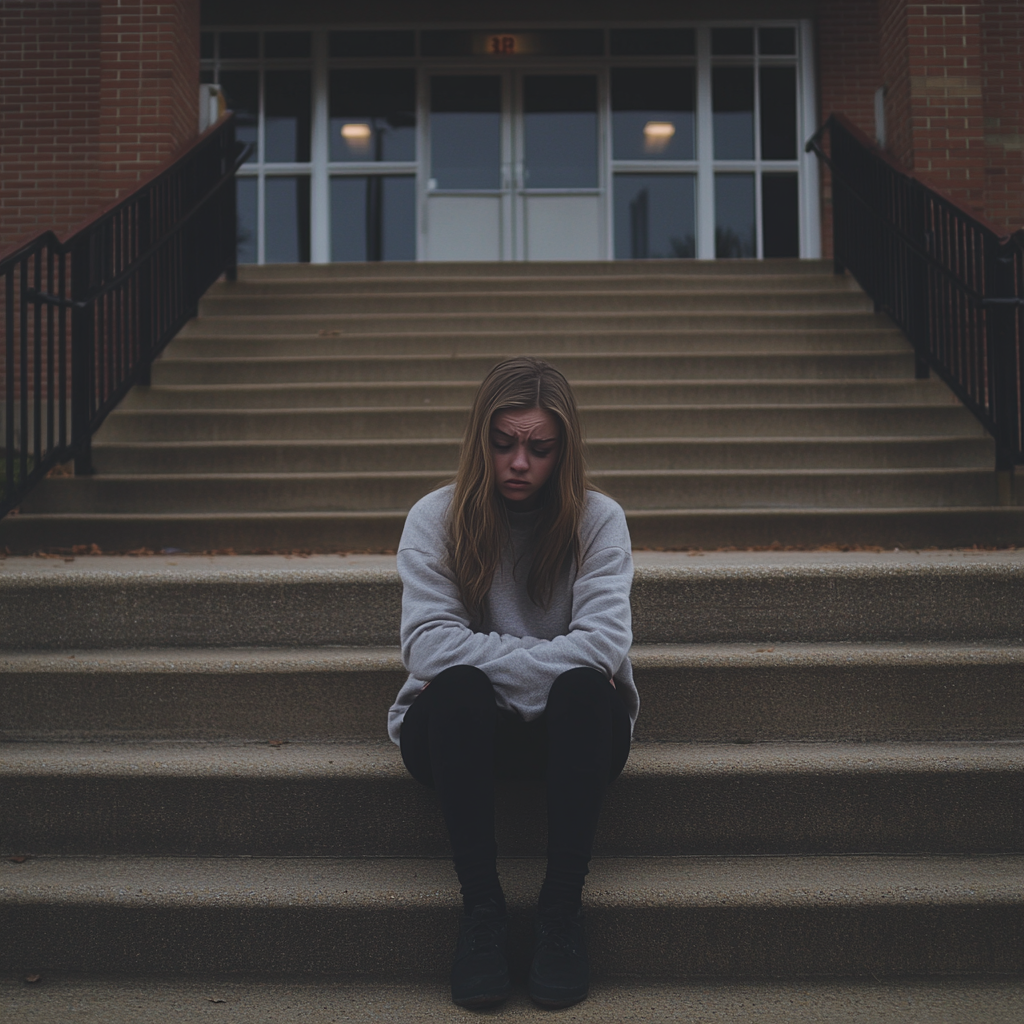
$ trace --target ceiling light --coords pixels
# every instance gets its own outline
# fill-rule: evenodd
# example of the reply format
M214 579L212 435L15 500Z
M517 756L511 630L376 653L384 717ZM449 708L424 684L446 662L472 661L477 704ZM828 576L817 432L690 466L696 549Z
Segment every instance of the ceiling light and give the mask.
M666 148L676 131L675 125L671 122L653 121L648 121L643 128L645 152L661 152Z
M341 136L349 142L364 143L370 139L372 132L370 125L363 123L348 123L341 126Z

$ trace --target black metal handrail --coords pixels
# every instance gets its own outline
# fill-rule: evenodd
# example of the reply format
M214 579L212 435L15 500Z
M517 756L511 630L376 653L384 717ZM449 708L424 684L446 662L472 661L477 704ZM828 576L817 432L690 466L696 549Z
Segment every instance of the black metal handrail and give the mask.
M222 273L234 280L236 269L236 211L234 175L247 153L235 140L235 117L229 113L205 132L166 168L62 241L52 231L44 233L0 258L3 312L0 318L0 364L4 368L3 413L0 434L5 460L0 483L0 518L19 504L30 489L55 466L74 460L76 476L92 473L91 438L105 418L135 383L149 384L151 362L188 320L196 315L199 298Z
M916 354L918 377L926 377L930 369L943 379L996 439L996 469L1009 470L1024 457L1024 231L1006 236L901 168L842 115L832 115L806 145L831 169L835 272L848 269L875 302L875 308L888 314L910 339Z

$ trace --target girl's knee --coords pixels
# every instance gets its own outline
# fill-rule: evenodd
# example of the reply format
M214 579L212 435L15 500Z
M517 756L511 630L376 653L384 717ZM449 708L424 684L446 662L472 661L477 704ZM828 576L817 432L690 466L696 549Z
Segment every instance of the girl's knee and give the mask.
M429 694L432 703L455 704L463 706L471 705L490 706L496 707L492 685L485 673L476 667L465 665L457 665L443 671L430 682L423 695Z
M555 681L550 691L547 706L548 713L570 712L578 708L606 705L614 691L608 677L601 672L591 668L580 667L561 674Z

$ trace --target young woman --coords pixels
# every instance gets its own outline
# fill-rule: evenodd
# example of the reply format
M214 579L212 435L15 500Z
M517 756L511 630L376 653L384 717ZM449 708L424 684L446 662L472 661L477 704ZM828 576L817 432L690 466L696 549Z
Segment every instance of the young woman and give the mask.
M537 911L535 952L529 976L529 994L543 1006L567 1006L587 996L588 972L580 900L605 786L624 768L639 703L627 654L632 640L629 597L632 577L631 544L622 510L613 500L588 487L579 417L570 385L558 371L539 359L517 357L495 366L479 388L464 439L456 481L418 501L408 516L398 553L398 568L403 582L402 653L409 676L389 714L389 732L413 777L438 791L464 904L451 979L453 1001L475 1008L504 1000L510 985L505 953L508 918L496 867L494 777L546 777L548 825L548 860Z

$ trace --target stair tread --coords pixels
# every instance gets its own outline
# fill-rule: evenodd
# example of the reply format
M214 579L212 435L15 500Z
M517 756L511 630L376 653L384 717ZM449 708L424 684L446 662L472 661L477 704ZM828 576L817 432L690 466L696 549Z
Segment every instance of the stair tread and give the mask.
M454 888L451 867L446 859L372 858L176 857L104 856L33 857L21 864L0 863L0 906L13 904L155 906L238 908L380 909L451 906ZM961 905L1020 905L1024 900L1024 854L948 855L857 855L821 856L723 856L594 858L587 885L587 906L599 908L766 907ZM510 907L532 907L542 861L531 858L498 859Z
M183 1024L205 1024L221 1009L247 1024L278 1024L282 1021L326 1020L351 1022L414 1021L423 1024L454 1024L467 1021L466 1011L452 1004L448 984L440 979L411 980L400 975L380 980L199 974L182 977L162 975L72 975L45 971L41 985L25 985L22 973L0 972L0 1017L23 1024L48 1024L65 1019L73 1006L74 1020L89 1024L163 1024L172 1019ZM1008 977L935 976L891 979L851 978L783 980L711 980L648 981L632 978L596 977L586 1002L558 1011L558 1020L567 1024L620 1024L637 1021L716 1024L875 1024L898 1020L903 1024L1016 1024L1024 1017L1024 979ZM519 984L499 1010L502 1021L551 1020L551 1011L534 1005Z
M403 671L400 647L322 647L150 648L97 650L67 648L60 651L0 651L0 670L7 672L40 672L68 674L153 672L159 675L168 671L266 673L326 671ZM952 641L855 643L776 642L768 649L761 643L634 644L629 655L635 670L696 667L712 664L755 664L765 668L783 665L887 664L944 665L952 663L980 663L1024 664L1024 647L1012 640L988 640L972 642ZM99 556L95 561L123 564L124 558ZM389 556L372 556L384 564ZM246 555L231 560L246 562Z
M776 468L700 468L602 469L591 471L595 480L617 477L631 478L654 477L668 478L681 477L769 478L838 476L847 477L891 477L939 475L992 477L993 471L989 466L926 466L922 467L829 467L807 468L796 467ZM378 471L308 471L282 472L266 471L150 473L108 473L94 477L57 477L51 486L95 486L107 483L204 480L240 481L245 480L375 480L380 479L435 480L444 475L445 470L396 470Z
M337 780L405 778L407 774L397 747L386 738L378 741L290 742L275 748L265 742L143 741L115 743L44 743L20 742L0 744L0 778L11 782L34 776L81 778L127 777L262 779ZM769 775L791 777L810 775L819 778L869 774L920 775L1014 773L1024 776L1024 740L988 741L856 742L723 744L719 743L634 743L623 776L670 779L681 783L724 776L736 779Z

